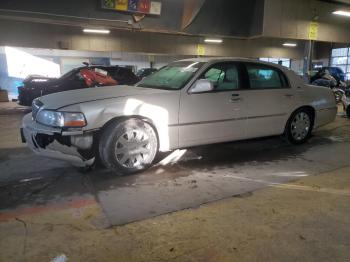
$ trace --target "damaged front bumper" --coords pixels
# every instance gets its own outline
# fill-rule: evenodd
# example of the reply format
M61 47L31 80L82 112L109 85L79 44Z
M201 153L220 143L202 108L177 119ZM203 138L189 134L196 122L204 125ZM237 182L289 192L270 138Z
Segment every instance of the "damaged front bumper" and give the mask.
M28 147L36 154L47 157L66 161L78 167L84 167L91 166L94 162L95 158L93 154L93 133L85 132L80 130L68 131L63 131L62 129L45 126L33 121L31 113L28 113L23 119L21 133L22 142L27 143Z

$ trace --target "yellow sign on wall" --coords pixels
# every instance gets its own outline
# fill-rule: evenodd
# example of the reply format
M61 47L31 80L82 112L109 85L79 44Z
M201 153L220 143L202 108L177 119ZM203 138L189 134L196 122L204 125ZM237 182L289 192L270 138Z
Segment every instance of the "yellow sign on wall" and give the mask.
M115 6L115 8L116 10L125 11L128 9L128 0L117 0Z
M204 56L205 54L205 49L204 45L200 44L198 44L197 47L197 55L200 56Z
M316 22L311 22L309 26L309 40L317 40L318 38L318 32L319 24Z
M153 55L149 55L148 57L148 61L153 63L154 61L155 63L155 57Z

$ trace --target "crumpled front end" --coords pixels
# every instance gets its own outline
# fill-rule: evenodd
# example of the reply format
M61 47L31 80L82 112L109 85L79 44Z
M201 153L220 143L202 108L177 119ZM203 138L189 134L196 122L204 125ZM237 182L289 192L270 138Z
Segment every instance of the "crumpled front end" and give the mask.
M84 167L91 166L94 162L95 158L92 150L94 139L93 133L78 131L63 131L62 129L45 126L38 123L32 119L32 113L26 115L23 119L21 131L22 142L27 143L28 147L35 153L42 156L67 161L78 167Z

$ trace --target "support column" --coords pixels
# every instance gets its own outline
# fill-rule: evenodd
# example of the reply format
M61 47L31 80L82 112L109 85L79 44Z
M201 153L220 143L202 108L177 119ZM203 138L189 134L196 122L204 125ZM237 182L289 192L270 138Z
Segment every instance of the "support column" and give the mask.
M314 41L310 40L307 43L306 41L304 52L304 62L303 71L304 79L309 82L310 78L310 73L312 69L312 62L314 46Z

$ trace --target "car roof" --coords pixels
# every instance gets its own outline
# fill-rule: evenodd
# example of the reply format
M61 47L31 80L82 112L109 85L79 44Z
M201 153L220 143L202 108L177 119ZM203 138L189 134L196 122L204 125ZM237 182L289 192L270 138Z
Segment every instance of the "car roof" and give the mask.
M340 71L344 73L343 69L337 66L326 66L324 67L323 67L319 70L326 69L332 69L330 70L334 69Z
M257 61L254 59L245 58L235 57L193 57L195 58L191 58L179 60L180 61L188 61L201 62L205 62L228 61L226 60L235 61L243 61L241 60L248 61Z
M254 63L263 64L271 66L284 70L290 70L292 69L274 63L262 61L257 59L246 58L238 57L202 57L198 58L193 58L183 59L176 62L183 62L187 61L200 62L208 63L219 62L225 62L229 61L238 62L250 62Z
M100 68L103 69L109 69L124 68L117 65L112 65L108 66L104 65L90 65L88 66L83 66L75 68L74 68L75 70L88 69Z

